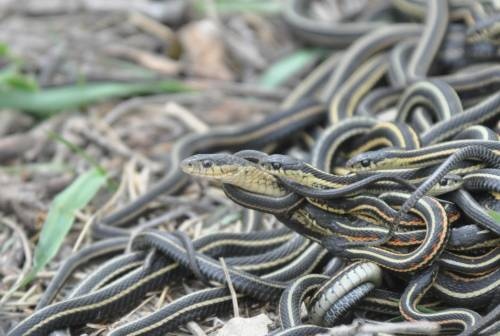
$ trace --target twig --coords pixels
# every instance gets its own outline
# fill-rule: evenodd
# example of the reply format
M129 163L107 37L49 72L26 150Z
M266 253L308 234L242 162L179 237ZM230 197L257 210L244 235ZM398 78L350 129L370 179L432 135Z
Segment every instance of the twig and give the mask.
M192 217L194 218L190 218L184 221L183 222L178 228L178 230L183 231L185 231L191 228L197 224L197 223L202 222L203 219L200 217Z
M52 140L48 135L51 132L57 132L58 128L63 124L67 117L63 114L57 115L50 118L45 121L31 130L29 134L34 137L35 141L34 145L23 155L28 161L32 161L39 157L42 152L47 149L48 145Z
M134 178L133 180L136 184L136 187L138 191L139 191L141 195L147 192L148 186L150 182L152 171L149 166L144 166L138 173Z
M98 210L97 214L110 212L109 211L118 203L119 198L123 195L124 195L129 176L128 177L127 171L128 173L127 167L135 164L135 160L131 160L125 164L125 169L122 174L120 181L120 183L116 191L106 203Z
M246 97L251 96L254 98L258 98L278 101L282 101L289 94L289 90L281 88L271 89L260 87L254 84L239 83L228 81L208 79L198 79L194 80L186 80L184 83L196 89L205 90L218 90L222 91L226 94L233 95L240 95Z
M0 162L10 160L19 157L24 153L25 153L35 145L36 139L33 135L24 133L26 134L17 134L4 137L0 139Z
M73 253L77 251L80 247L82 243L84 238L92 225L95 219L96 215L92 215L86 222L83 227L73 247L72 251Z
M142 182L138 181L138 176L140 173L135 169L134 169L136 165L136 160L135 158L132 160L133 164L127 166L126 169L126 173L128 176L127 182L128 180L128 182L126 186L127 190L128 197L132 200L138 197L146 187L147 186L141 186Z
M158 38L163 42L171 45L175 44L176 39L175 34L168 26L164 25L150 17L138 12L132 12L129 17L130 22L134 25L146 32L150 33Z
M163 305L165 301L166 296L167 298L167 293L169 292L170 288L169 286L166 286L162 291L158 299L156 306L157 309L160 309Z
M11 220L0 213L1 218L2 218L1 222L8 227L18 235L23 247L25 259L24 262L22 272L18 277L16 281L9 291L0 299L0 306L2 306L9 298L19 287L24 279L30 271L30 266L32 263L32 255L28 239L23 230L17 223Z
M341 336L351 336L372 335L380 333L389 334L415 334L436 335L440 332L440 327L438 323L426 321L401 322L395 323L367 323L363 321L356 320L350 325L344 325L332 328L331 328L327 334L321 334L318 336L326 336L330 335Z
M181 69L180 63L170 59L142 50L121 45L109 46L105 51L108 55L133 61L162 75L166 75L170 76L178 74Z
M175 103L170 103L165 104L165 113L170 116L172 116L183 122L187 126L197 133L205 132L209 130L209 126L197 117L187 109Z
M30 115L17 113L17 111L4 109L5 110L0 111L0 137L3 137L9 134L19 133L24 131L32 127L34 123L34 119Z
M155 296L153 295L150 296L143 301L136 307L121 319L121 321L128 321L129 318L134 314L139 311L143 307L153 300ZM115 322L115 326L116 325L120 323L120 321Z
M117 154L128 159L134 157L145 166L149 166L156 172L162 171L164 169L163 165L150 160L141 153L136 152L132 150L125 144L121 141L119 137L115 134L111 128L98 121L93 124L91 128L81 127L83 128L78 129L78 133L84 136L89 140L98 146L113 153Z
M182 216L186 214L187 208L185 207L181 207L177 208L174 208L171 210L160 216L154 218L144 223L139 224L135 230L134 228L134 232L136 230L140 232L150 228L158 226L162 224L173 220Z
M104 118L104 122L110 125L115 123L126 115L137 109L142 108L146 105L152 105L154 104L163 105L165 101L176 102L180 104L192 104L202 100L210 99L209 95L205 93L195 92L185 92L181 93L152 95L148 97L137 97L131 98L115 105L113 109L108 112Z
M187 323L187 327L192 334L196 336L207 336L205 332L203 330L196 322L192 321L191 321Z
M225 275L226 281L227 284L231 295L233 307L234 315L236 318L240 317L239 312L237 297L236 293L233 286L224 258L220 257L222 258L219 258L220 261Z
M214 211L215 206L206 202L198 202L194 203L194 197L180 196L175 197L167 195L161 195L158 200L167 204L170 206L182 206L186 205L196 211L205 212Z
M225 27L219 17L213 0L206 0L206 4L208 16L214 22L226 45L233 53L239 59L257 69L263 69L267 66L267 62L265 59L257 49L239 36Z

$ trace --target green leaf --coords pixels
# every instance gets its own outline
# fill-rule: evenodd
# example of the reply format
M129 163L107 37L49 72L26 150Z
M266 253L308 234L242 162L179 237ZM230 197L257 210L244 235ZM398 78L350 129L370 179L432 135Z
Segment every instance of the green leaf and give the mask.
M10 65L0 70L0 89L3 89L7 87L8 82L11 77L18 74L18 67L14 65Z
M493 210L489 211L490 216L498 223L500 224L500 212L492 211Z
M70 230L74 222L76 212L86 206L99 190L106 182L107 178L100 170L95 168L81 175L70 185L56 196L50 207L47 217L43 225L37 245L35 249L33 268L23 282L24 286L33 279L39 271L43 269L47 264L57 253L67 234Z
M315 61L323 54L323 50L319 49L301 49L289 55L273 64L264 72L259 81L262 86L268 88L274 88L280 86L290 78L301 70L307 65Z
M0 42L0 57L4 57L9 55L9 48L7 44L3 42Z
M32 76L23 74L21 73L17 64L11 64L0 71L0 90L2 91L9 92L18 90L21 91L28 91L32 92L38 90L38 85L36 81Z
M38 85L36 81L33 77L25 75L19 74L14 74L6 80L6 84L9 89L17 90L21 91L34 92L38 90Z
M275 14L279 13L282 9L280 1L272 0L215 0L214 3L217 13L222 14L229 14L237 12L252 12L266 14ZM197 0L195 3L195 9L203 15L207 14L208 10L207 2L204 0Z
M124 97L136 95L169 92L180 92L189 91L192 89L181 82L172 80L164 80L144 83L117 83L113 82L103 83L88 83L81 85L70 86L46 89L34 92L27 92L18 90L14 90L7 92L0 92L0 108L9 108L22 110L40 117L48 117L57 112L82 106L99 101L115 97Z

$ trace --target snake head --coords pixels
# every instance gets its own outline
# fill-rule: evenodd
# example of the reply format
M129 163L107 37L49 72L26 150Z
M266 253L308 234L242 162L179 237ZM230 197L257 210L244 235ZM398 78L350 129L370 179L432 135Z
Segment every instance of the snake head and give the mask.
M238 174L242 166L246 166L250 163L246 160L229 154L197 154L183 160L180 164L180 168L186 173L190 175L204 177L223 181L231 178Z
M359 154L347 161L346 167L353 172L368 171L383 168L382 164L386 158L385 151L380 150L378 151L372 151L364 153Z
M440 195L443 194L459 189L463 184L463 179L461 176L453 174L446 174L439 182L439 183L432 188L429 193L434 196Z
M296 171L300 170L304 166L303 162L299 160L286 155L277 154L273 154L264 158L259 161L259 167L264 170L274 175L285 176L292 171Z

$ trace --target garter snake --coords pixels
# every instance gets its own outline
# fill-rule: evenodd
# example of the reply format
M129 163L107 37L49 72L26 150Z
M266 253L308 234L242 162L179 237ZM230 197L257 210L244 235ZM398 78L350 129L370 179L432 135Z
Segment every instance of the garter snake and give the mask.
M181 298L169 304L152 314L144 318L125 325L113 331L111 335L115 336L122 335L140 335L161 334L168 331L185 322L198 316L204 316L212 313L227 311L232 299L226 288L217 287L213 289L198 291L190 295ZM324 258L325 254L324 249L316 245L312 245L302 256L286 266L274 272L263 275L264 279L288 280L298 276L303 272L305 273L310 272L316 268ZM242 295L238 295L239 300L246 298Z
M447 1L431 1L426 7L426 11L424 29L420 37L417 45L413 51L407 67L408 79L412 82L426 76L429 71L441 44L443 40L448 27L449 15L449 6Z
M346 164L351 171L363 171L374 170L393 169L414 168L432 166L440 163L446 160L450 155L467 146L473 147L478 146L484 147L490 150L495 157L500 157L500 142L496 141L470 140L456 140L441 143L419 149L406 151L402 150L384 149L360 154L347 162ZM469 159L475 159L473 156Z
M481 169L474 172L468 174L463 178L464 184L464 189L471 191L485 191L500 193L500 169Z
M192 171L194 175L207 177L208 178L223 181L231 181L223 185L227 195L237 203L250 208L255 209L273 214L284 214L294 212L292 211L302 204L302 198L293 192L279 197L268 195L251 193L242 189L248 186L248 182L243 180L247 177L243 174L238 174L239 178L233 178L231 172L227 178L216 166L218 164L225 166L231 162L235 164L239 162L239 158L233 161L230 154L215 155L220 161L211 161L211 154L194 156L185 160L182 165L183 169L188 173ZM395 213L388 205L374 197L364 196L359 196L340 200L340 201L332 205L326 201L309 199L313 204L336 214L354 214L360 212L364 214L368 214L384 220L392 220ZM410 225L415 225L424 224L423 220L410 216L404 222ZM339 177L337 182L344 186L358 178L348 177ZM265 171L261 171L259 176L266 180L271 179L275 180L276 178ZM206 169L202 167L204 161L210 161L210 168ZM256 170L256 166L252 163L248 162L244 165L250 165ZM238 167L237 165L230 170L236 171ZM219 174L212 174L216 169ZM256 175L252 175L252 181ZM226 160L220 160L224 158L225 156ZM235 184L234 188L231 183Z
M373 263L359 262L352 264L338 272L330 279L323 284L316 292L312 298L310 304L311 308L310 311L311 319L314 324L318 324L326 326L330 326L334 323L330 321L335 320L334 316L330 316L329 321L322 323L330 313L338 314L344 312L332 310L331 306L345 295L357 287L367 283L371 283L376 286L381 285L382 275L381 269ZM337 317L340 315L334 315Z
M432 80L419 81L407 88L404 92L399 102L398 113L396 120L400 122L404 122L408 121L410 113L416 106L425 106L427 110L432 112L435 121L447 120L462 112L462 103L456 91L448 84L440 80L434 79Z
M496 152L485 147L476 145L461 148L457 148L452 153L433 173L426 181L415 190L412 194L402 205L398 212L398 214L395 218L394 224L386 237L383 241L389 240L393 230L397 229L400 221L400 217L410 210L418 201L424 195L449 171L455 167L461 161L472 159L479 159L495 168L500 168L500 151ZM479 219L479 223L497 234L500 234L500 225L488 216L485 217L479 207L470 204L462 204L467 209L474 211L474 218ZM494 148L500 146L500 142L490 142ZM454 193L455 197L463 194L463 191L459 190Z
M488 18L482 2L442 1L393 0L395 8L413 18L425 18L424 24L398 23L386 27L377 20L384 15L392 17L391 6L385 4L371 13L350 17L357 22L324 23L309 17L308 1L294 0L287 3L285 20L298 36L311 43L322 45L349 46L341 53L330 57L298 86L282 105L282 111L255 123L184 136L173 147L170 168L162 180L143 196L97 223L94 233L99 237L125 236L100 242L83 250L65 263L45 293L37 311L8 334L13 336L45 334L55 329L114 316L139 302L147 292L161 288L166 281L194 270L192 259L204 277L219 284L214 288L201 290L176 300L155 313L114 330L111 335L147 335L162 334L189 320L228 310L231 298L227 289L218 285L225 283L222 267L215 258L224 255L239 299L251 297L266 301L280 299L288 304L281 313L283 329L275 335L298 335L328 331L321 326L301 324L299 308L305 293L313 293L312 322L332 325L339 311L350 308L354 301L363 300L393 313L399 294L380 297L372 288L381 283L378 275L366 283L354 282L344 297L333 290L339 279L349 280L347 274L361 265L369 265L378 274L386 269L395 271L404 280L413 278L401 297L399 308L405 318L437 321L446 328L462 328L468 334L481 327L480 315L463 307L423 313L417 306L428 288L446 304L494 312L488 305L499 280L498 224L487 217L486 208L474 198L479 194L490 193L498 197L499 141L492 125L499 117L500 95L496 92L500 78L500 66L474 62L474 56L457 58L456 51L464 53L467 47L498 44L496 18ZM88 259L121 251L131 231L117 226L162 193L176 193L188 180L180 168L190 174L218 180L227 196L242 206L275 215L283 223L316 243L288 231L203 238L192 243L196 254L190 256L189 247L175 236L154 231L141 232L131 238L134 251L110 260L80 284L67 300L42 308L50 302L73 269ZM304 133L303 160L252 153L199 155L178 163L193 154L229 150L273 148L285 152L290 147L286 140L299 131ZM352 261L327 280L324 274L312 274L333 253ZM397 110L393 121L381 121L389 111L393 107ZM320 303L333 297L335 302L332 309ZM266 147L278 141L280 146ZM378 241L383 246L369 246Z
M357 191L380 193L385 191L410 190L416 189L411 184L415 182L412 178L420 179L416 171L408 171L388 173L357 175L344 175L340 176L327 173L313 167L302 161L283 155L276 154L263 158L259 163L261 168L269 173L278 177L283 184L293 191L307 197L316 198L331 198L340 197L353 194ZM462 184L462 179L458 176L449 175L442 178L437 185L433 186L435 188L431 195L437 195L458 189Z
M474 125L476 126L471 126L465 129L452 138L454 139L452 140L474 139L490 141L494 141L499 140L499 136L496 132L491 129L481 125Z
M54 298L66 280L74 270L91 259L108 255L116 254L125 249L128 243L128 238L110 238L112 239L102 240L84 248L65 260L57 272L57 274L51 281L48 287L38 302L36 309L41 309L50 303Z
M458 274L450 271L439 272L433 284L433 290L440 299L454 305L471 308L473 309L487 306L490 303L494 302L495 293L500 285L500 270L497 266L495 269L485 274L477 276L465 275Z
M420 246L414 251L408 254L392 252L374 247L370 247L355 249L346 249L344 252L347 257L366 259L380 264L384 267L400 271L412 271L424 266L434 258L443 247L448 231L448 219L445 211L439 203L430 198L425 200L419 198L420 203L418 211L424 220L427 227L425 237ZM221 156L217 155L218 161L210 160L211 155L197 156L186 159L182 164L183 170L189 173L192 171L199 175L203 175L207 177L220 179L224 178L224 170L215 168L219 165L225 167L231 161L231 156L224 154L229 159L220 161ZM318 225L314 221L311 225L308 215L300 215L302 210L300 209L285 217L291 218L294 224L298 222L298 225L293 225L293 229L299 229L304 233L308 233L310 238L316 241L322 237L326 239L321 243L327 244L327 248L335 248L336 243L332 240L326 229ZM394 197L400 200L406 200L405 196L396 194ZM204 164L207 168L203 168Z
M143 261L140 267L126 274L104 288L51 305L39 310L9 332L9 336L26 335L24 336L44 334L59 328L82 324L86 321L98 321L119 314L129 307L134 305L148 292L162 287L167 280L172 278L181 271L178 264L165 258L155 258L154 262ZM268 249L277 246L290 238L290 232L279 230L275 232L260 232L245 234L219 234L203 237L193 243L195 248L199 251L213 256L233 256L237 254L247 254ZM307 258L312 256L316 258L318 254L306 253L301 259L305 264L295 265L294 270L298 272L312 266L311 261ZM281 255L272 255L270 260L274 263L279 259ZM102 276L101 280L110 274L98 271ZM246 267L251 267L246 259ZM262 264L262 258L256 262ZM242 261L236 258L235 262ZM126 264L121 267L130 267ZM121 263L118 259L115 263ZM231 264L230 259L227 264Z
M355 150L351 151L348 155L351 157L357 154L382 147L390 147L412 149L416 149L420 147L420 140L413 128L404 123L380 122L375 126L354 145Z
M459 273L470 274L482 274L486 272L494 270L500 266L500 248L496 246L484 254L474 256L476 255L471 256L464 254L459 254L448 251L444 251L440 258L439 262L442 267Z
M435 321L444 326L450 328L460 328L466 332L477 324L480 319L480 315L474 311L462 308L461 309L455 308L432 313L425 313L420 311L417 307L417 305L432 285L438 273L438 267L434 266L415 276L415 277L406 289L401 298L400 303L400 308L401 314L410 320L426 320Z

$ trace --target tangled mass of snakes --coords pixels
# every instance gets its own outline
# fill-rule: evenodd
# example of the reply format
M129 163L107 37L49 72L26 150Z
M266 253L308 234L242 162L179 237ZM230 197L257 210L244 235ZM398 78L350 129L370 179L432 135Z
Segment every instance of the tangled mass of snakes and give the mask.
M500 14L494 12L494 1L440 0L398 0L377 2L340 22L324 22L310 17L310 1L294 0L285 2L282 16L297 41L327 50L324 59L308 73L281 104L281 109L256 122L213 128L206 132L186 134L174 143L165 175L144 194L122 208L93 223L94 242L67 259L51 281L33 313L10 331L9 336L49 335L52 331L117 319L141 304L147 295L181 279L195 278L205 283L203 288L170 302L149 315L110 330L109 335L164 335L193 320L231 313L232 296L228 286L228 276L239 300L270 304L278 317L268 335L313 335L327 333L334 325L347 324L360 317L373 322L400 321L430 321L439 324L439 335L494 335L500 333L500 222L497 214L500 210ZM197 178L219 186L231 201L243 207L244 233L213 233L193 240L180 230L172 233L149 228L132 234L135 215L160 195L175 195ZM83 263L105 255L110 257L78 284L68 297L56 300L56 295L74 270ZM264 216L278 219L276 229L262 231L260 223Z

